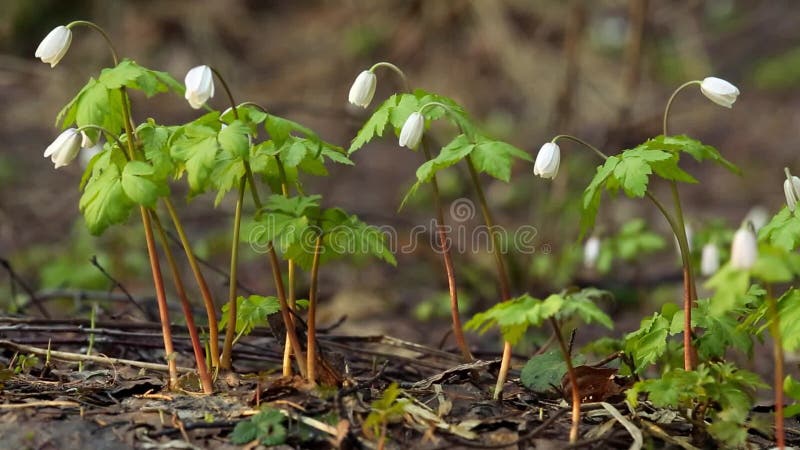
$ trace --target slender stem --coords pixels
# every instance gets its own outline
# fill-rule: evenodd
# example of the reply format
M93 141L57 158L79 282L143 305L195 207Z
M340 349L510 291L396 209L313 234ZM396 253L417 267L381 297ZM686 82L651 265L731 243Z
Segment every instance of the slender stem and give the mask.
M228 305L228 319L222 353L220 359L220 368L229 369L233 366L231 360L233 342L236 333L237 311L237 287L238 265L238 253L240 238L241 217L243 208L244 194L247 187L247 179L243 176L240 181L236 206L234 216L233 234L231 248Z
M156 292L156 297L158 306L164 344L169 376L168 389L175 389L178 385L178 375L174 349L172 339L168 310L159 261L157 256L149 214L144 207L140 207L140 212L145 234L149 259Z
M295 310L295 279L296 273L294 261L289 260L287 265L288 291L287 303L290 309ZM287 377L292 375L291 358L291 345L288 336L288 330L284 346L283 369L283 375ZM292 317L293 325L294 323L294 317Z
M465 158L468 166L470 175L479 203L485 224L492 239L492 252L495 262L500 285L501 296L501 300L505 301L511 298L509 281L505 265L500 250L500 244L494 229L494 222L476 169L470 155ZM501 362L501 369L498 376L493 397L495 399L499 399L510 367L511 349L511 345L508 341L504 341L504 347L503 356Z
M387 62L378 62L372 66L369 70L370 72L374 72L377 68L381 67L385 67L390 69L394 72L401 78L404 92L410 92L409 85L405 73L397 66L391 63Z
M216 307L211 292L203 275L182 224L170 199L166 196L163 200L169 215L172 221L192 271L201 293L206 311L208 323L209 333L210 356L212 367L216 368L220 366L218 322L216 312Z
M189 335L195 357L198 374L204 393L209 394L213 394L213 384L205 363L204 350L200 340L194 320L192 310L185 289L175 257L169 245L168 239L160 220L153 210L151 215L161 242L162 247L172 274L176 291L184 314Z
M271 241L268 246L268 251L274 280L276 287L277 295L281 308L281 312L284 323L287 329L287 337L297 360L300 371L302 376L306 376L305 358L294 325L289 308L281 274L281 270L277 254ZM257 209L261 209L262 205L255 183L255 178L248 162L244 160L245 176L251 185L251 192L253 200Z
M678 242L682 260L684 284L684 359L685 370L692 370L695 364L695 353L692 341L691 310L696 293L694 285L694 279L691 266L691 259L680 202L678 195L676 182L672 181L671 186L676 214L674 218L648 188L645 194L648 198L657 208L667 221ZM608 159L607 155L587 142L571 135L559 135L552 139L554 143L559 139L567 139L581 144L595 153L604 160ZM683 87L693 84L688 82ZM669 102L674 98L674 93Z
M460 318L457 288L454 266L450 247L447 243L448 241L447 230L444 219L443 207L436 174L434 174L431 180L432 193L437 221L436 225L438 241L441 248L442 256L448 283L448 288L450 296L450 304L453 334L457 344L464 358L465 362L471 362L473 358L466 340ZM427 161L432 159L431 153L427 146L424 137L421 146Z
M90 21L78 20L79 21L74 21L65 26L70 29L76 26L85 26L94 30L101 34L108 46L111 53L114 65L118 65L119 60L118 55L114 46L110 38L106 32L101 27Z
M701 81L697 80L693 80L685 83L678 87L670 96L666 105L664 114L663 119L662 130L665 137L668 135L667 130L667 126L669 113L673 102L679 92L688 87L696 84L700 86Z
M125 147L122 143L119 137L105 128L97 125L92 124L88 124L78 128L77 131L80 132L85 129L96 129L102 132L108 136L106 137L111 137L117 144L120 148L120 149L124 151Z
M239 118L236 104L234 98L230 89L227 83L218 70L212 66L209 66L210 69L214 74L218 80L222 85L226 93L234 115L234 118L237 119Z
M696 292L689 245L685 227L685 222L676 180L670 180L670 188L673 198L676 226L674 230L681 253L683 267L684 287L684 368L688 371L693 370L695 363L695 354L692 341L691 310L696 296ZM685 83L678 87L671 95L666 105L663 118L662 130L664 137L668 136L668 123L669 113L673 102L679 92L687 87L702 83L697 80L693 80Z
M576 443L578 436L578 427L580 419L580 406L581 402L577 377L571 359L571 355L569 349L564 340L559 324L555 318L551 316L550 322L552 326L567 367L567 372L571 387L572 407L572 420L569 437L569 443Z
M768 286L766 300L768 309L769 321L769 329L773 339L774 375L775 417L775 435L777 447L781 450L785 448L784 413L783 414L784 406L783 390L784 378L784 361L781 330L780 329L780 320L777 301L772 294L771 286Z
M308 324L307 341L307 361L308 379L312 384L316 384L316 332L315 328L316 320L316 305L318 289L318 275L321 249L322 247L323 234L320 232L316 238L310 276L309 301L309 306L307 324Z

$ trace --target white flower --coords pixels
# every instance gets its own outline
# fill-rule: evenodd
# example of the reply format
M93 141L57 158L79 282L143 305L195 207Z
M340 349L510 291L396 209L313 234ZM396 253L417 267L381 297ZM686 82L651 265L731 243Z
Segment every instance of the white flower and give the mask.
M534 174L546 179L553 179L557 175L560 163L560 147L556 144L552 142L546 142L540 149L537 155L534 166Z
M702 249L700 269L701 274L706 277L713 275L719 269L720 261L719 249L715 243L707 243Z
M95 145L88 147L84 147L80 152L78 158L79 163L82 168L88 167L90 161L99 153L103 150L103 143L99 140Z
M769 213L765 206L757 205L752 208L748 212L745 218L745 221L750 221L753 225L755 231L757 232L766 225L771 218Z
M69 128L60 134L46 149L43 156L50 157L56 169L68 165L78 154L81 148L81 135L76 128Z
M740 92L734 85L722 79L714 77L707 77L702 82L700 87L703 94L713 102L724 107L731 108Z
M214 94L214 88L213 75L211 69L205 65L200 65L189 70L185 78L185 87L186 85L185 97L192 108L197 109L201 108L209 98L212 98Z
M58 26L48 33L38 46L35 52L35 57L40 58L45 63L49 63L53 68L61 60L69 48L72 38L71 30L63 26Z
M749 226L744 226L738 229L734 235L731 250L731 266L737 269L750 269L755 263L758 255L758 251L756 237L754 233Z
M585 268L594 268L598 259L600 253L601 243L600 239L596 236L592 236L585 242L584 249L583 260Z
M788 178L784 181L784 191L787 205L790 211L794 212L796 208L798 201L798 193L800 193L800 179L796 176L791 176L791 184Z
M422 138L425 123L424 118L419 112L414 112L409 115L402 128L399 138L399 145L414 149L418 146Z
M353 83L350 89L348 99L351 104L365 108L369 105L374 95L376 87L377 79L375 74L369 70L365 70L359 74Z

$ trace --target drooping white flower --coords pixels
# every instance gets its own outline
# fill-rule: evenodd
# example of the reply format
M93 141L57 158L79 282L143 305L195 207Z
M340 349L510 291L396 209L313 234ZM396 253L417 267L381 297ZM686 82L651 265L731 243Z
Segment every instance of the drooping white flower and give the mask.
M701 83L700 87L703 94L713 102L724 107L731 108L740 93L738 89L734 85L727 81L716 77L706 77Z
M40 58L44 63L48 63L53 67L59 62L68 50L72 39L72 34L71 30L64 26L58 26L49 32L36 49L35 53L35 57Z
M553 142L548 142L542 145L537 155L534 166L534 174L546 179L554 179L557 175L560 164L560 147Z
M83 147L78 156L78 160L81 167L85 169L89 164L90 161L99 153L103 150L103 143L98 138L98 142L92 146L88 147Z
M769 211L765 207L760 205L756 205L748 211L746 215L744 220L751 222L753 226L755 231L757 232L766 225L771 218Z
M357 76L350 89L348 99L351 104L365 108L370 104L376 90L377 78L375 74L368 70L363 71Z
M742 226L734 235L731 250L731 264L733 268L746 270L751 268L756 262L758 255L758 250L756 237L750 226Z
M420 112L412 112L409 116L402 127L399 138L399 145L414 149L418 146L421 141L424 130L425 119Z
M56 169L68 165L78 154L81 148L81 144L82 138L80 132L75 128L69 128L60 134L46 149L43 156L50 157Z
M188 71L185 80L186 91L184 96L192 108L197 109L201 108L209 98L213 98L214 90L213 74L209 66L202 65L193 68Z
M716 273L720 265L720 260L719 249L717 245L710 242L703 246L702 251L701 258L700 271L702 275L707 277Z
M796 176L791 176L791 181L787 178L784 182L784 191L787 205L790 211L794 212L796 208L798 201L798 193L800 193L800 178Z
M600 252L601 247L601 243L600 239L596 236L591 236L585 243L584 247L583 260L584 266L587 268L594 268L597 262Z

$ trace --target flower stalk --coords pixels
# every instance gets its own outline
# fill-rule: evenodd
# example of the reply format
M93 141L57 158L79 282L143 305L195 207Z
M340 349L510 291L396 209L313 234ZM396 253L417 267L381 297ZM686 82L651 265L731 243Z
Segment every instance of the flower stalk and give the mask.
M308 379L311 384L316 384L316 362L317 358L316 351L316 332L315 328L316 322L316 308L318 289L318 276L320 261L320 256L323 238L323 233L320 231L315 241L314 252L311 269L310 276L309 300L307 342L307 363Z

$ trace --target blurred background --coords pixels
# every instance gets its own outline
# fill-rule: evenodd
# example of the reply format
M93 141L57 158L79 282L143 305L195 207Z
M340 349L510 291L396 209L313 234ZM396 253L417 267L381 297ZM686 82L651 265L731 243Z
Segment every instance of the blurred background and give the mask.
M52 315L87 318L90 297L112 316L136 315L127 305L87 294L107 291L114 285L90 261L91 257L136 295L147 300L153 292L138 220L110 229L99 239L87 235L78 212L80 164L55 171L41 153L57 134L54 117L89 78L111 63L102 38L84 27L76 30L69 53L53 70L33 57L38 42L55 26L79 19L92 20L107 30L121 55L182 80L189 67L211 64L224 74L238 100L262 103L272 112L308 125L329 141L346 148L373 108L400 86L390 71L380 71L376 98L366 112L347 104L347 93L356 74L379 61L390 61L405 70L411 85L453 97L491 134L535 155L542 143L561 133L577 135L613 154L661 133L662 111L671 92L683 82L715 75L737 84L742 94L731 111L712 104L694 88L682 92L671 110L671 134L686 133L716 148L745 171L740 177L711 164L681 163L703 184L680 187L697 252L708 239L723 243L748 213L770 217L783 205L783 166L799 174L800 71L800 4L792 0L710 0L704 1L582 0L348 0L326 1L4 0L0 21L0 257L29 288L47 299ZM594 234L604 242L599 262L585 268L579 236L580 197L599 161L586 150L564 141L560 174L552 183L532 176L532 164L516 165L511 184L484 179L497 222L510 231L527 224L537 229L534 254L508 254L515 291L542 295L574 285L598 285L616 292L616 300L604 306L617 317L616 336L636 328L642 316L680 299L678 257L664 221L648 202L605 198ZM322 327L348 316L340 331L359 334L386 333L436 346L448 330L446 284L439 257L423 245L415 253L398 255L398 268L371 261L335 264L321 270ZM354 154L355 167L336 167L326 179L307 180L307 193L323 193L325 206L339 205L371 224L396 226L400 236L417 225L429 225L433 212L426 188L400 213L397 207L423 159L386 136ZM176 189L180 212L200 255L210 263L207 275L220 304L224 302L232 197L213 209L213 195L182 201L186 194ZM492 259L483 251L455 255L465 318L497 301ZM163 94L149 99L134 97L133 112L137 122L153 116L162 124L182 123L198 116L180 96ZM273 292L265 257L243 250L242 283L255 292ZM36 314L24 289L7 271L0 271L0 307L7 311ZM446 202L472 196L465 168L455 167L442 173L441 181ZM228 106L219 88L210 105L221 110ZM497 340L470 337L478 345L495 350ZM452 129L436 128L439 141L452 139ZM657 182L651 188L667 200L666 186ZM594 334L590 329L577 337L585 341Z

